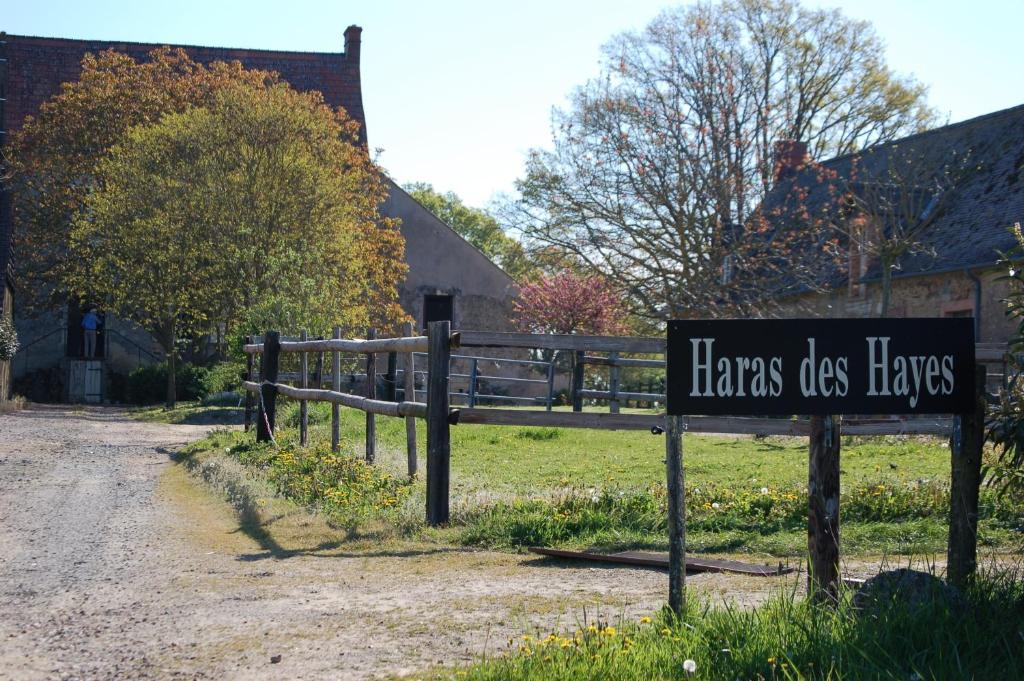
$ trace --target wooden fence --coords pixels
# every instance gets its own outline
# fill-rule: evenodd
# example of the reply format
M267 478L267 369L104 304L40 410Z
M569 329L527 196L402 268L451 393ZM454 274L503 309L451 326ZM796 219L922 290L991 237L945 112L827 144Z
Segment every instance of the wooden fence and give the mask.
M952 581L963 582L976 570L976 540L981 451L984 435L984 394L987 372L984 364L977 365L976 408L971 414L938 417L841 419L837 416L777 418L725 417L667 417L663 414L616 413L582 412L582 399L662 401L662 395L618 392L616 370L627 367L664 368L663 360L622 358L623 354L657 355L665 352L665 338L649 338L452 331L449 322L431 322L426 336L412 336L409 324L400 338L375 339L372 330L364 340L341 339L338 328L330 340L281 340L278 332L269 332L262 342L248 343L246 425L251 421L254 394L258 399L257 440L273 438L276 394L282 394L300 401L300 440L305 443L308 431L306 402L321 401L332 403L332 449L339 449L340 405L366 412L366 458L372 462L375 450L375 415L406 418L409 475L417 474L415 418L427 421L426 519L433 526L449 521L450 427L456 424L478 424L636 430L666 435L666 475L669 502L670 606L680 612L685 581L685 504L683 482L683 433L688 432L809 437L808 507L809 591L814 598L834 602L839 586L839 468L841 435L928 435L949 436L951 449L951 506L947 574ZM573 411L552 411L549 397L543 410L479 407L471 396L467 407L451 407L452 348L512 348L573 351ZM341 392L341 352L365 355L366 374L365 397ZM397 362L389 361L391 400L376 398L376 352L404 357L403 390L397 390ZM331 389L309 388L308 353L331 353ZM608 366L612 371L608 391L583 390L583 369L587 365ZM299 388L284 384L278 370L280 352L300 354ZM416 391L414 355L426 356L426 390ZM978 352L979 360L1003 360L1004 354ZM260 357L258 381L252 380L256 355ZM403 398L424 395L424 402ZM479 362L479 354L461 356ZM554 369L548 366L549 386Z

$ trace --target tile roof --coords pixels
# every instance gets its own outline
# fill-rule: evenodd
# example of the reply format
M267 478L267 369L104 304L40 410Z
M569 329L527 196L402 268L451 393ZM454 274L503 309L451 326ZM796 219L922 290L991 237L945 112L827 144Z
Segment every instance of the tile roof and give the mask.
M903 256L895 277L916 276L947 271L995 266L1001 253L1010 250L1016 243L1010 230L1015 222L1024 222L1024 104L875 146L859 152L816 163L812 162L777 183L765 199L761 210L768 216L789 216L799 203L815 216L837 208L839 193L858 190L856 179L886 178L891 164L897 159L914 158L927 167L941 169L953 155L966 160L958 180L921 236L919 252ZM823 277L832 285L845 283L845 275L836 264ZM877 270L869 270L864 281L879 277ZM914 191L931 193L931 189L918 187Z

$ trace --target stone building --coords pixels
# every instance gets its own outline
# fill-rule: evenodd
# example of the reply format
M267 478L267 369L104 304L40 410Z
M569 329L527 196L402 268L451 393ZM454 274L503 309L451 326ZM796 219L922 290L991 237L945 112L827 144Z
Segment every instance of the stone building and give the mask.
M805 144L782 142L776 148L776 183L761 209L764 215L781 227L803 208L811 215L827 215L853 192L878 191L880 185L889 195L919 193L918 200L891 201L906 206L919 206L918 215L887 218L921 220L922 226L913 249L898 260L893 269L889 317L974 317L978 342L1004 343L1015 330L1016 323L1005 315L1008 289L999 260L1016 246L1013 225L1024 220L1024 106L1018 106L865 149L861 152L824 161L808 159ZM821 288L796 285L781 301L784 316L867 317L880 316L881 280L878 258L866 249L864 240L845 238L839 243L846 251L841 258L824 263L818 275ZM909 161L935 172L918 172L915 186L892 186L891 164ZM877 211L864 228L878 230L882 237L892 231ZM954 158L956 168L943 179L938 176L950 168ZM854 212L862 203L848 201ZM808 258L825 256L808 252Z
M388 200L380 207L384 217L400 218L410 270L399 288L402 307L422 326L428 321L448 318L461 327L497 331L510 330L511 299L515 294L514 282L506 273L392 182ZM86 370L81 367L82 341L79 327L82 311L72 302L62 311L30 319L20 314L16 320L23 348L12 364L16 378L34 372L47 381L58 383L65 398L95 401L108 398L111 386L137 365L163 359L160 348L149 335L131 323L107 317L98 345L102 356ZM61 83L78 80L83 55L113 49L143 61L156 44L37 37L0 34L0 127L5 133L18 129L25 117L36 112L40 105L59 91ZM363 107L360 71L361 28L352 25L344 31L344 51L336 53L294 52L179 45L197 62L238 61L248 68L276 71L297 90L320 90L328 106L345 108L349 116L361 124L361 141L368 143L366 119ZM9 269L12 220L9 201L4 197L0 212L0 273ZM87 377L87 385L81 385L78 377Z

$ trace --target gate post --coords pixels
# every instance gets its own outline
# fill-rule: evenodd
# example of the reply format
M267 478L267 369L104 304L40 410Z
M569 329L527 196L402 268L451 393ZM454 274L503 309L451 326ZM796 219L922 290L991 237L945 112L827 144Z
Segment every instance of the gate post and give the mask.
M686 567L685 552L685 479L683 461L683 416L666 415L666 462L667 484L669 551L669 607L677 616L683 614L685 605L685 571Z
M409 478L414 478L417 473L417 465L416 421L415 417L406 417L407 466ZM413 352L404 353L404 382L403 402L416 402L415 387L415 364ZM402 332L404 337L413 337L413 326L411 322L404 322Z
M810 597L817 602L838 603L840 577L839 572L839 559L840 515L839 511L840 489L840 421L837 416L811 416L810 429L808 494L809 500L808 533L809 569L808 589Z
M615 414L620 413L620 405L618 395L620 388L620 368L618 363L619 359L619 353L615 351L609 353L609 360L611 364L609 372L609 390L611 394L609 404L609 412Z
M261 383L260 387L261 401L257 426L257 442L272 441L275 427L277 390L275 385L266 384L276 384L278 380L280 344L279 331L268 331L263 340L263 350L261 364Z
M429 350L428 355L427 420L426 520L429 525L435 526L447 523L449 519L450 436L449 425L449 397L451 341L450 321L440 321L428 323Z
M975 403L973 412L956 416L950 442L951 452L950 520L947 559L947 579L953 584L964 585L977 570L977 530L980 481L985 422L985 391L987 372L985 365L979 364L975 366Z
M584 375L584 351L576 351L573 356L574 360L572 378L572 411L577 412L582 412L583 399L581 393L583 389Z

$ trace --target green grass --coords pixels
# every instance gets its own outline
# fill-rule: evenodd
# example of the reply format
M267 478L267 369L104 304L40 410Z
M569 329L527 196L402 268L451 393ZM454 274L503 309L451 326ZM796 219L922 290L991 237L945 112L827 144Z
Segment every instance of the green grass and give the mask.
M462 425L452 427L452 528L434 535L439 541L507 549L538 546L665 549L664 438L638 432ZM806 554L807 439L689 435L685 437L688 543L693 551L708 553L751 553L800 558ZM949 450L943 441L923 438L876 439L843 442L841 511L844 553L917 555L944 551L947 531ZM281 494L333 517L336 523L349 527L372 520L364 507L355 515L336 503L343 489L322 484L324 480L344 480L346 460L334 462L337 472L323 466L329 434L330 408L326 405L310 405L311 448L307 454L297 447L298 406L283 400L278 415L278 448L251 449L252 435L232 434L228 446L245 463L275 484ZM1018 548L1024 527L1024 502L982 490L980 544L1000 550ZM420 479L402 488L393 507L378 508L379 516L403 533L422 530L425 445L422 424L419 433ZM378 416L378 470L398 481L406 474L404 421ZM362 457L365 414L342 408L342 451L352 457ZM190 405L171 413L154 410L140 412L144 417L198 421L203 409Z
M1024 678L1024 584L1018 574L1004 573L980 578L966 592L966 605L953 605L939 597L924 598L924 604L889 603L871 611L857 612L845 604L836 611L816 606L791 594L780 594L756 609L713 608L692 599L682 620L664 614L634 622L608 621L581 621L576 631L531 633L509 641L506 653L462 670L439 672L435 677L476 681L529 679L535 681L666 679L722 680L841 679L967 679L988 680ZM695 668L692 673L685 669L688 660Z
M484 490L491 493L531 494L561 487L644 487L664 480L664 438L641 431L609 431L508 426L458 425L451 428L452 483L457 494ZM807 438L756 438L739 436L685 435L684 454L687 483L695 485L710 484L758 489L764 486L782 488L807 486ZM841 464L845 482L882 480L894 483L949 478L949 448L936 438L888 438L859 442L844 441ZM378 446L402 459L405 446L405 424L400 420L377 416ZM356 410L342 409L342 431L352 448L360 446L366 416ZM310 405L311 439L329 441L329 406ZM297 426L297 408L290 404L282 409L278 425ZM425 430L421 421L418 431L419 450L425 453ZM284 432L283 437L296 437L293 432Z

